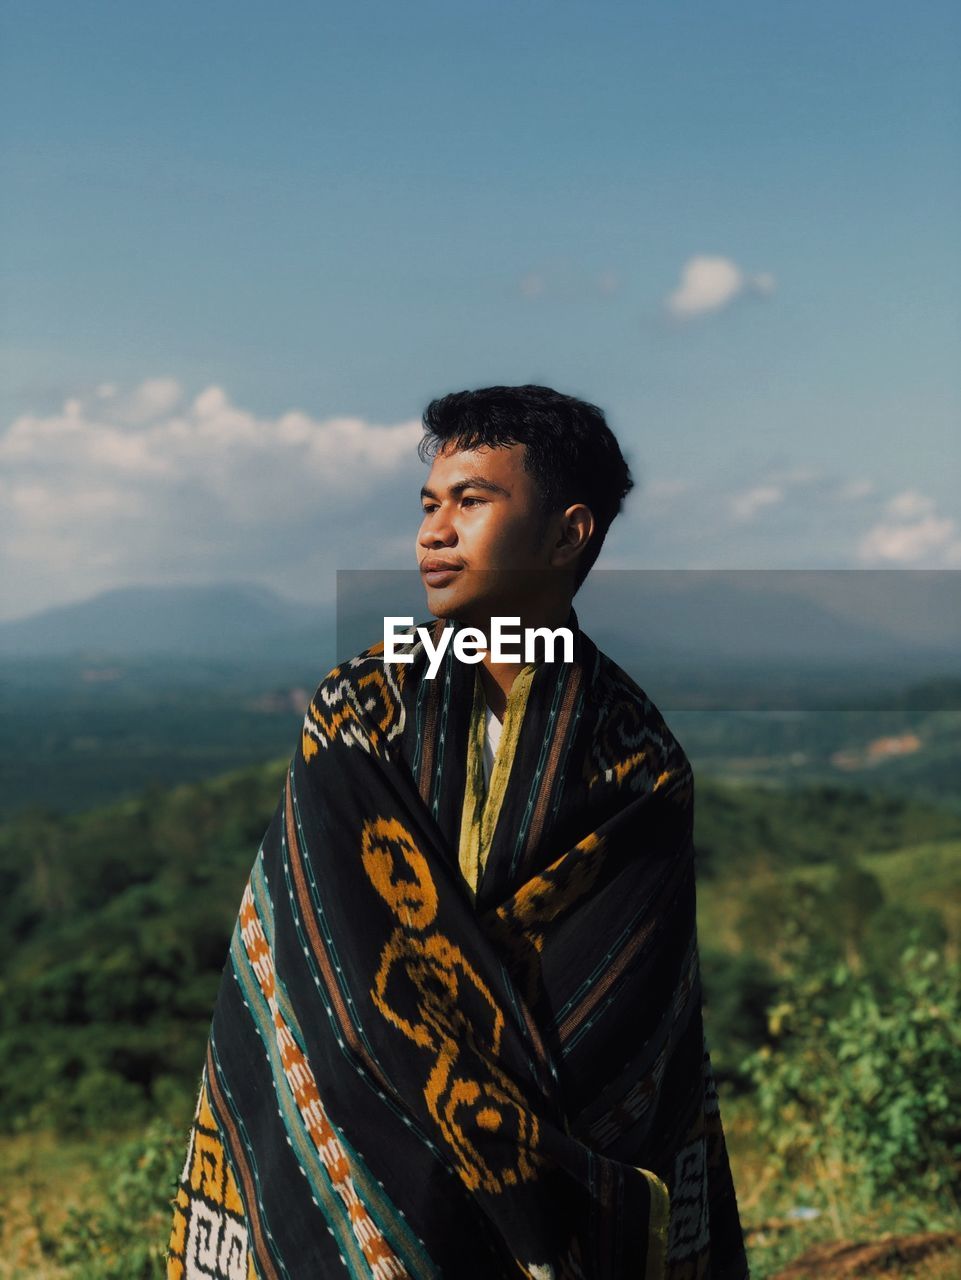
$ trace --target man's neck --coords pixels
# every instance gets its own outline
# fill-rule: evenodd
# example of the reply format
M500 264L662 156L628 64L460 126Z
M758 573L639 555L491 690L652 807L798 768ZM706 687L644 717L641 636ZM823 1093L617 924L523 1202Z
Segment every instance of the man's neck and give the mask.
M479 671L487 704L500 721L504 719L508 697L516 677L527 664L523 661L518 663L496 663L492 661L489 652L484 654ZM507 613L503 616L521 616L520 626L522 634L525 628L546 627L552 630L566 625L570 616L571 601L564 601L537 607L532 607L516 614Z

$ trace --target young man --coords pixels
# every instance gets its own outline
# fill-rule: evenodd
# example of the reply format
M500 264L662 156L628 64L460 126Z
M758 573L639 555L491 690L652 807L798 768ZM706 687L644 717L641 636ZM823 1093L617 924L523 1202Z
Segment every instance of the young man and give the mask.
M427 407L422 455L432 455L416 548L437 647L443 628L488 634L495 617L572 633L569 658L466 663L450 644L433 679L424 638L412 644L409 662L385 660L382 641L331 671L314 693L282 793L247 885L213 1021L198 1107L176 1205L168 1274L172 1277L433 1277L549 1280L743 1280L748 1270L702 1019L695 920L692 774L684 752L642 690L581 632L572 604L633 481L599 409L541 386L454 393Z

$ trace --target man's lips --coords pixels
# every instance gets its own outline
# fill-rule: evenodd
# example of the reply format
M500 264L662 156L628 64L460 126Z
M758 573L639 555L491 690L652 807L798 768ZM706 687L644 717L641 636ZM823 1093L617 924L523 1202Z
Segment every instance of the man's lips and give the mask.
M460 571L463 566L444 561L425 558L420 567L421 573L428 584L436 586L442 585Z

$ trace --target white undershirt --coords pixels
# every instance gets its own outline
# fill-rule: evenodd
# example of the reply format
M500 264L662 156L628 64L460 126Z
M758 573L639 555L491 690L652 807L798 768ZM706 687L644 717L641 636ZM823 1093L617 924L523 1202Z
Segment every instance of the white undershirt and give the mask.
M486 705L486 733L483 757L485 785L489 787L489 783L495 755L500 740L502 729L502 723L493 712L490 707Z

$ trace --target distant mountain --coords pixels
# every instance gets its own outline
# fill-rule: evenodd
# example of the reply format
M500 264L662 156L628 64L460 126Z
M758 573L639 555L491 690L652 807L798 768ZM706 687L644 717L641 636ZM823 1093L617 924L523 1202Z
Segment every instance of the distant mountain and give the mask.
M857 665L879 663L942 675L961 675L961 574L890 573L873 577L859 573L607 571L593 573L573 602L582 628L617 661L629 667L638 661L670 659L708 671L717 664L823 662ZM0 624L0 656L142 657L156 654L199 659L304 660L322 652L339 661L382 637L384 614L407 615L422 623L430 618L417 570L362 570L338 574L338 605L292 602L260 584L119 587L78 603L48 609L25 618Z
M330 608L293 603L260 584L228 584L124 587L109 590L81 602L50 608L21 619L0 623L0 654L6 657L77 656L89 658L163 656L191 658L263 659L300 657L331 645L332 615Z
M947 661L961 671L961 631L956 624L960 579L955 575L944 580L952 588L936 598L930 589L920 592L916 574L887 574L888 594L864 590L861 574L738 571L619 574L613 571L588 579L575 603L578 613L597 619L590 635L620 661L627 652L656 655L670 652L681 661L715 660L730 663L791 661L821 663L905 663L940 666ZM910 626L912 617L925 625Z
M607 570L592 572L573 602L581 628L620 664L670 658L684 664L774 662L890 663L952 668L961 674L961 574L882 571L878 574L832 571L725 571ZM383 614L405 614L420 622L429 617L417 571L363 570L344 573L339 579L338 652L352 653L381 632Z

